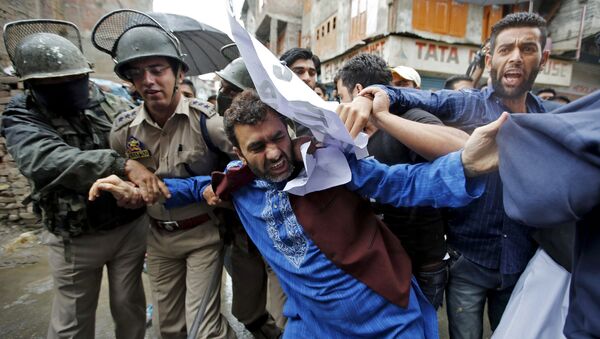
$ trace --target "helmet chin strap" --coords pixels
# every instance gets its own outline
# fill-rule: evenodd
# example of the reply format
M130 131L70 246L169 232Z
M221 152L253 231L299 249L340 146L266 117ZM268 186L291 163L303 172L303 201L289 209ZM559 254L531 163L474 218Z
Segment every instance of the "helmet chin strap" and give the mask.
M170 104L173 104L173 100L175 100L176 95L179 88L179 74L182 68L181 65L182 64L178 62L178 65L175 74L176 81L174 86L171 100Z

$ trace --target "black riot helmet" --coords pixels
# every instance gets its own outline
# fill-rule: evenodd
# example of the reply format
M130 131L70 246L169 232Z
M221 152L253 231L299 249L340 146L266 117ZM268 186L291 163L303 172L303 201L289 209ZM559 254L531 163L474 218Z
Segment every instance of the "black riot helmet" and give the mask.
M235 96L245 89L255 88L249 73L245 64L241 57L230 62L223 70L215 72L218 76L228 83L226 86L223 82L217 96L217 102L216 107L217 111L220 115L224 115L225 111L229 108Z
M34 79L56 78L77 75L83 75L92 72L91 67L81 51L81 44L79 32L76 26L70 22L55 20L21 20L5 24L4 29L4 41L7 52L13 64L17 76L23 81Z
M215 72L218 76L227 81L238 87L239 89L243 90L251 88L254 88L254 85L244 62L241 57L234 60L230 63L222 70Z
M147 57L165 57L178 63L185 73L189 68L185 61L177 38L165 29L156 21L146 14L132 10L116 10L106 15L97 22L93 29L92 36L92 41L95 47L111 56L116 64L114 70L120 78L129 81L124 72L130 62Z

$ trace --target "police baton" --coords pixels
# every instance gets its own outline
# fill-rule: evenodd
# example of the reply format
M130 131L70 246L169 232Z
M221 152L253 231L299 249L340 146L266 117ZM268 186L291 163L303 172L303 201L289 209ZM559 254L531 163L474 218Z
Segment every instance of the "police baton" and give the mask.
M208 289L203 295L199 305L191 327L187 339L196 339L200 324L202 323L207 305L209 300L209 293L216 289L221 280L222 274L223 261L224 261L225 248L223 247L219 256L218 265L222 270L217 270L213 276ZM220 298L220 295L217 297Z

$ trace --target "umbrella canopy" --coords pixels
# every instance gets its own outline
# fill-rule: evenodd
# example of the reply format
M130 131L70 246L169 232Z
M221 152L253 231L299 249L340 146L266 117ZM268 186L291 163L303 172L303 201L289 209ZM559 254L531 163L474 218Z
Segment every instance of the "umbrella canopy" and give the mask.
M225 33L211 26L199 22L189 17L175 14L150 12L149 15L167 30L171 31L179 40L182 51L185 55L184 59L190 68L186 75L198 75L213 72L222 69L233 60L239 57L239 52L236 56L229 53L221 53L221 47L234 43Z

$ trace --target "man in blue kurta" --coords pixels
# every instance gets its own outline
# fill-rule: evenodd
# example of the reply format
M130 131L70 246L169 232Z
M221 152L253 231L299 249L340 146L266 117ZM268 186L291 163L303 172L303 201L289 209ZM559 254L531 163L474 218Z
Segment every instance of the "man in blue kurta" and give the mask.
M466 178L495 169L497 165L494 137L505 116L492 124L478 129L467 142L463 151L455 152L428 164L386 166L372 159L358 160L352 155L347 156L352 178L347 184L298 197L283 191L284 184L296 175L301 164L295 155L294 146L282 117L262 102L254 91L248 90L237 96L224 118L226 131L241 161L230 163L225 177L213 175L212 187L210 177L202 176L185 179L164 179L172 195L166 202L167 207L204 200L213 205L220 202L220 197L230 197L249 235L277 275L288 298L284 313L289 319L284 334L284 338L311 337L341 338L360 337L383 338L438 338L435 311L423 295L411 274L410 262L398 240L372 213L366 196L391 205L463 206L483 192L482 182ZM114 191L118 198L126 198L133 187L113 179L95 184L95 189Z
M393 338L434 338L438 337L436 315L410 274L410 265L399 243L385 227L373 226L372 239L362 248L356 245L363 237L348 238L343 232L324 238L325 228L336 227L337 219L353 216L364 220L364 228L371 227L372 218L357 214L369 201L361 199L364 204L344 195L351 190L354 196L371 197L381 202L396 205L463 206L482 193L483 186L466 178L464 173L476 168L466 163L478 156L469 156L471 149L450 154L430 164L386 166L372 160L358 160L352 155L347 156L353 178L345 186L326 190L311 198L311 194L301 198L293 196L282 190L286 182L296 174L292 143L280 115L261 102L259 97L253 91L245 91L235 101L225 115L226 131L241 161L230 163L228 173L239 173L227 178L238 185L229 185L229 192L236 209L249 235L276 273L289 299L283 311L289 319L284 336L294 338L302 336L335 338L362 337ZM167 207L204 199L211 204L221 199L212 195L209 177L194 177L187 179L164 179L173 197L167 201ZM395 284L402 287L402 274L408 274L408 288L404 291L387 288ZM404 268L404 272L389 272L381 267L389 264L391 271L395 265ZM318 205L308 216L303 212L310 203ZM338 214L332 215L313 216L327 209ZM380 245L381 252L371 252ZM349 224L347 232L354 232ZM336 205L336 199L345 203ZM350 218L343 222L354 223Z

